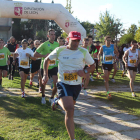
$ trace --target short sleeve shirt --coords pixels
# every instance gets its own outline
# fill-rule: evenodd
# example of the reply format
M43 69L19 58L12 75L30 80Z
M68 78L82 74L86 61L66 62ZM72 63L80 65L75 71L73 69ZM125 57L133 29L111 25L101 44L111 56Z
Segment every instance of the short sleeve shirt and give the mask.
M55 42L53 44L48 41L47 41L43 43L36 49L36 52L40 53L42 55L50 54L55 48L59 47L59 43ZM58 62L55 60L54 60L50 62L49 69L51 69L58 66ZM43 69L43 65L44 61L45 58L42 58L41 65L42 70Z
M70 85L78 85L82 83L82 79L81 77L77 75L77 73L79 70L83 70L86 62L89 66L90 65L94 64L94 61L90 55L87 49L80 47L79 46L77 50L71 50L66 48L68 47L64 46L62 47L56 48L53 52L49 54L48 58L51 60L57 59L59 60L58 69L58 81Z
M6 66L7 64L8 59L8 55L12 55L11 54L8 48L7 47L3 47L3 49L0 49L0 66Z
M15 53L19 54L19 67L26 68L24 69L30 68L29 65L29 57L26 56L26 53L30 54L33 58L34 53L33 52L30 48L26 48L24 51L23 48L18 48L15 52Z

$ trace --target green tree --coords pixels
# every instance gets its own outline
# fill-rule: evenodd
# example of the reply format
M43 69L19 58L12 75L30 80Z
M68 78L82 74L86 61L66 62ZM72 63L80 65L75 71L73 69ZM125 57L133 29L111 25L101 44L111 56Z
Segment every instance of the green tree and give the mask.
M11 20L15 23L12 24L12 34L16 39L17 40L21 40L21 28L20 24L21 20L20 18L14 18Z
M96 35L96 39L101 41L102 42L104 41L104 37L107 35L110 35L113 41L118 35L120 35L124 33L124 32L122 28L122 22L121 24L120 19L115 19L114 16L110 15L108 11L104 12L106 13L100 13L100 15L99 19L100 19L99 23L96 23L95 25L95 29L97 29Z
M65 7L69 12L69 13L73 14L71 3L71 0L66 0L66 7Z
M43 29L41 30L36 32L36 39L41 40L46 40L46 33Z
M131 35L135 36L137 30L137 26L134 24L132 24L130 28L127 30L127 34L133 34Z
M140 26L136 32L134 39L138 42L140 42Z
M84 21L79 23L85 28L87 35L92 35L92 33L91 33L94 27L94 24L93 24L88 21Z
M132 40L134 40L134 38L133 34L127 34L123 35L120 39L119 47L120 46L123 44L126 44L131 43Z
M68 35L66 32L62 32L61 37L65 38L66 39Z

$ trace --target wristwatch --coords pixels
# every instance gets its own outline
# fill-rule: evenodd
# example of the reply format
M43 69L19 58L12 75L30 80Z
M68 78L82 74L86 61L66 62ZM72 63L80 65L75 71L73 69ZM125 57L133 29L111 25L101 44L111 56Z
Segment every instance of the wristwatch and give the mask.
M87 69L84 69L84 73L87 74L88 73Z

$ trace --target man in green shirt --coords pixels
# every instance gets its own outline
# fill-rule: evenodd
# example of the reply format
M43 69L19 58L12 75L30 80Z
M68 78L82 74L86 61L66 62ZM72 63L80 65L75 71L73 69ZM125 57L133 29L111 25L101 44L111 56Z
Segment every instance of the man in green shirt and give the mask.
M54 41L56 36L55 35L55 30L52 29L48 31L48 35L47 36L49 40L43 43L37 48L35 53L34 56L37 57L42 58L41 65L41 74L43 78L44 71L43 68L44 60L55 48L59 47L59 44L58 43ZM49 78L51 78L52 76L53 81L53 85L54 85L52 90L52 94L50 100L49 100L51 103L52 105L54 96L56 94L57 90L56 84L57 82L58 76L57 78L58 66L58 62L57 64L56 60L52 60L51 62L50 60L49 69ZM45 87L43 84L41 87L42 94L42 98L41 102L42 104L46 104L45 95Z
M7 69L8 71L7 67L8 59L8 55L12 55L11 54L8 48L6 47L2 47L4 46L4 42L1 38L0 40L0 90L2 87L2 75L3 73L3 77L7 77Z

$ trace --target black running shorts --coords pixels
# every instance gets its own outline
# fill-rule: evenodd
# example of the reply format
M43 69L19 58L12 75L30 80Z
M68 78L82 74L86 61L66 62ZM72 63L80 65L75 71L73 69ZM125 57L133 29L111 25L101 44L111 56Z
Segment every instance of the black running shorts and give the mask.
M77 100L78 97L81 91L81 84L79 85L70 85L60 82L57 83L57 87L58 97L59 99L66 96L72 96L73 98L73 100Z

